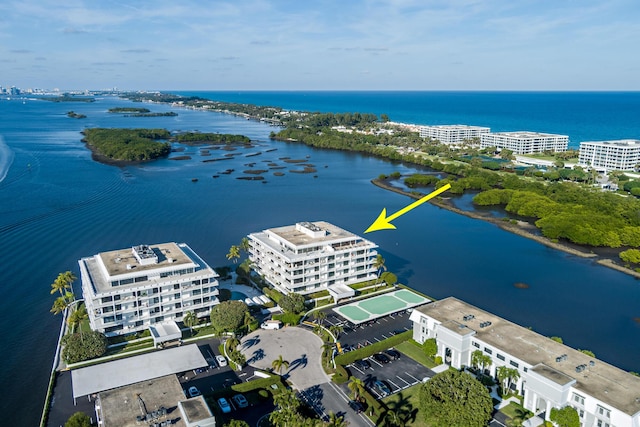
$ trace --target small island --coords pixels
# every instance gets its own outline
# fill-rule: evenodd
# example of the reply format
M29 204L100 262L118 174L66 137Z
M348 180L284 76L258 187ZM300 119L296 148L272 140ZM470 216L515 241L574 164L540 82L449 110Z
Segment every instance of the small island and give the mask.
M76 113L73 111L69 111L68 113L67 111L67 116L71 118L79 119L83 119L87 117L86 115L82 114Z
M90 103L91 102L95 102L95 98L91 97L84 97L65 95L60 96L52 97L42 97L38 99L53 102L86 102Z
M142 162L168 156L171 151L169 140L170 134L166 129L119 129L93 128L82 131L84 136L83 140L92 151L94 160L104 163L118 165L136 162Z
M171 117L179 115L173 111L167 112L151 112L148 108L130 107L116 107L108 110L109 113L123 113L123 117Z

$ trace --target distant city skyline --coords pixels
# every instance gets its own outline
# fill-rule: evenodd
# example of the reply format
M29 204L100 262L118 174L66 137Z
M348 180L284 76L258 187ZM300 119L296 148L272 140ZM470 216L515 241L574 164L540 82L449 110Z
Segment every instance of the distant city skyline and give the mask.
M9 0L0 5L0 85L32 88L154 90L576 90L640 91L640 58L635 53L640 35L640 6L635 0L583 1L425 0L325 1L305 2L266 0L200 2L189 0L180 2L168 1L93 2L76 0L61 3L50 0Z

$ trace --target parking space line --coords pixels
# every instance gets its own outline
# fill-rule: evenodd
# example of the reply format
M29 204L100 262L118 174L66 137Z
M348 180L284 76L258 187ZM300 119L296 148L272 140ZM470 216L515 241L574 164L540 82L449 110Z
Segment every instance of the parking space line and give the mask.
M389 338L384 334L382 334L382 337L385 339Z
M404 382L408 386L411 384L405 380L403 380L405 379L397 375L396 377L400 380Z
M412 375L408 373L405 374L412 378L417 382L419 382L421 381Z
M370 357L369 360L371 362L373 362L379 366L382 367L383 365L374 359Z
M399 390L401 390L401 387L399 386L389 379L387 379L388 382L394 386Z
M374 339L376 342L380 342L381 340L376 337L374 337Z

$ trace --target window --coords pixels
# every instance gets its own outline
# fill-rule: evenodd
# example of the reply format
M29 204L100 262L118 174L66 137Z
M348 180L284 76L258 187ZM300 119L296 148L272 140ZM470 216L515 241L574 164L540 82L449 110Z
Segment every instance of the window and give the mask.
M505 360L505 356L502 355L498 353L497 356L498 359L503 361Z
M598 416L600 416L610 419L610 410L603 407L599 405L597 405L597 410L596 412Z
M573 395L573 401L581 405L584 405L584 397L579 395L575 393Z
M481 348L480 347L479 343L475 342L473 342L473 346L477 348ZM425 321L427 320L425 319L424 319Z
M135 283L137 283L141 282L146 281L148 280L148 276L139 276L134 279L135 281Z
M209 278L206 278L202 279L202 284L206 284L209 283Z
M114 301L119 301L121 298L121 296L119 295L115 295L113 298Z
M519 367L519 364L516 362L512 360L510 360L510 365L511 365L517 368Z
M180 288L180 284L174 284L173 287L174 290L176 290Z
M112 297L110 296L106 297L103 297L101 300L102 303L104 303L112 301Z
M486 347L485 346L484 351L488 354L492 354L492 350Z

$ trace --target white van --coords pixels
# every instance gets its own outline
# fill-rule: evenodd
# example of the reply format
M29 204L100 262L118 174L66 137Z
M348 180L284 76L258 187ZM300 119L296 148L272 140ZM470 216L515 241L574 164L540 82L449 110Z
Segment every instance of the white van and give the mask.
M261 324L261 328L263 329L267 329L276 330L281 328L283 323L279 320L267 320Z

